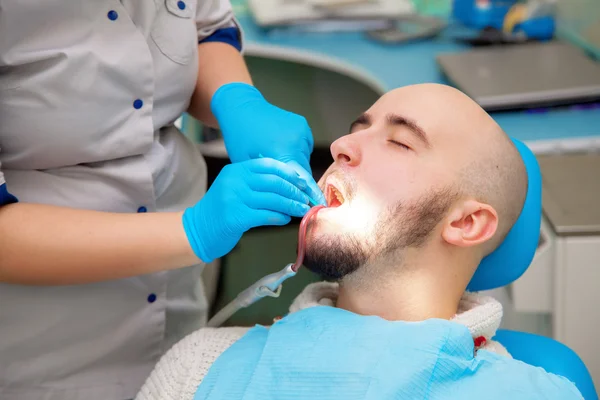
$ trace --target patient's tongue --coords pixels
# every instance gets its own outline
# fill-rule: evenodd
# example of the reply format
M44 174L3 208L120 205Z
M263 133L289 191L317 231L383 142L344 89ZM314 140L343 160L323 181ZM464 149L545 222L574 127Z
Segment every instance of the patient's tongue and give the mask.
M329 207L333 208L341 206L341 203L336 196L333 196L333 197L330 202Z

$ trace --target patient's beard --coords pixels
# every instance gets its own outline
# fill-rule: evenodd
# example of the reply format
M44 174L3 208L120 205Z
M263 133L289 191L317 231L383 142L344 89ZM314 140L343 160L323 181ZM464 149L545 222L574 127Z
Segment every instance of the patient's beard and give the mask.
M369 261L376 263L384 259L401 254L403 250L410 247L417 248L423 246L435 228L442 219L457 196L457 192L449 188L430 191L413 203L407 204L398 203L382 213L374 230L375 238L374 245L367 245L367 242L354 235L329 235L318 240L310 240L307 244L304 265L310 270L325 279L336 281L356 271Z
M355 271L368 260L369 250L353 235L336 235L323 240L315 241L310 241L307 246L303 264L311 271L320 275L323 279L336 281Z

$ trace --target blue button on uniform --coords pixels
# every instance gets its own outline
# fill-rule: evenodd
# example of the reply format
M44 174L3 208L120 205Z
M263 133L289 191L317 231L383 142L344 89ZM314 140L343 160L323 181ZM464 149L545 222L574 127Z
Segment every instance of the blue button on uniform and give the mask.
M139 213L143 213L147 212L147 208L144 206L140 206L137 211Z
M143 105L143 101L141 99L137 99L133 102L133 106L134 108L139 110Z
M111 21L115 21L118 17L118 13L114 10L110 10L107 15L108 17Z
M181 1L178 1L177 5L180 10L184 10L186 7L186 6L185 2L180 0Z
M152 293L148 296L147 301L150 303L152 303L156 301L157 297L156 295Z

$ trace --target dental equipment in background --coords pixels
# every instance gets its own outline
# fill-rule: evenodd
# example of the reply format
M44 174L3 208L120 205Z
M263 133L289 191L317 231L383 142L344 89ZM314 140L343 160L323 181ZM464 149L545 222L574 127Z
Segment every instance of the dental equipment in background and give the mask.
M303 218L300 224L298 239L297 256L296 261L285 266L281 271L270 274L264 277L237 295L235 299L228 304L209 320L207 324L208 327L217 327L221 325L234 314L242 308L245 308L266 296L274 297L278 297L281 292L283 282L289 278L295 276L303 262L305 253L306 233L308 223L313 216L325 206L320 205L310 209Z

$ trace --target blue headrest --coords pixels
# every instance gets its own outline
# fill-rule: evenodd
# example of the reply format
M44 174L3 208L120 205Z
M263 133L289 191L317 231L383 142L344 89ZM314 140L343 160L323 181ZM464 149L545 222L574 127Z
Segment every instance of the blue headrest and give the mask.
M539 242L542 210L542 193L541 172L535 156L525 144L515 139L512 139L520 153L527 171L528 179L528 186L526 198L523 208L519 217L505 239L497 249L482 260L467 288L470 291L488 290L504 286L514 281L524 273L532 261Z

